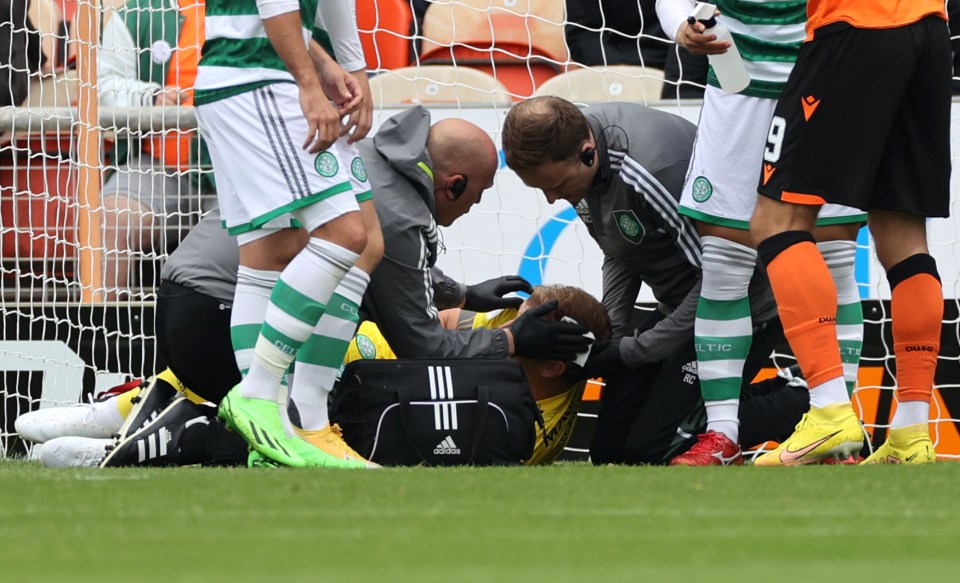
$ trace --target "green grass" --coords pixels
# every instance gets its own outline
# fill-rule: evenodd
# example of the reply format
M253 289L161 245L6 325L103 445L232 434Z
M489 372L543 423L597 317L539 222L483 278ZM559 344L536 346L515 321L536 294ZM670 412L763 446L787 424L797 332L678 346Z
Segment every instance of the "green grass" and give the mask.
M228 470L187 468L172 470L45 470L28 462L0 462L0 581L218 581L531 581L603 583L610 581L919 581L935 575L954 581L960 568L956 547L960 537L960 464L945 463L926 467L690 468L635 468L571 465L537 468L389 469L372 473L311 470Z

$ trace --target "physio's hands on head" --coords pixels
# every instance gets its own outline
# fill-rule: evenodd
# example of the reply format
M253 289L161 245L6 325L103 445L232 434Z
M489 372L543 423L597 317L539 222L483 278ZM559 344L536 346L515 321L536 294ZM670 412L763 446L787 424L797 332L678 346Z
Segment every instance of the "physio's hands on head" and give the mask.
M515 275L510 275L491 279L478 284L467 286L463 308L470 311L483 312L506 308L519 308L524 299L516 296L503 297L508 294L520 291L527 293L532 293L533 289L530 283L522 277Z
M593 340L585 335L589 332L585 327L567 322L541 319L558 307L558 300L552 300L541 305L527 310L506 327L512 346L511 354L520 357L566 361L573 361L579 353L586 351Z

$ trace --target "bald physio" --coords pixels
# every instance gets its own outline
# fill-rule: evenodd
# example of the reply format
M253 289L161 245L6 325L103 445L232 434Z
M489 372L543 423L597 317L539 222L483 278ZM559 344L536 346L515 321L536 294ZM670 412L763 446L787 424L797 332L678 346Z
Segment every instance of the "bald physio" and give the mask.
M426 150L433 161L434 185L436 210L435 217L437 224L444 227L449 226L475 204L479 203L483 191L491 187L498 164L497 150L492 140L486 132L471 122L459 119L445 119L437 122L431 126L427 139Z
M487 132L466 120L449 119L431 123L429 110L418 105L387 119L374 138L361 143L360 150L367 167L385 243L384 258L373 273L362 307L364 317L377 323L384 337L399 358L425 358L474 357L502 358L516 355L571 360L588 346L584 327L538 319L556 306L548 306L505 329L446 330L439 321L438 310L459 307L478 312L520 306L521 298L509 294L519 291L531 292L529 283L513 274L466 286L445 277L435 264L441 251L439 228L449 226L479 202L483 191L492 186L498 166L498 151Z

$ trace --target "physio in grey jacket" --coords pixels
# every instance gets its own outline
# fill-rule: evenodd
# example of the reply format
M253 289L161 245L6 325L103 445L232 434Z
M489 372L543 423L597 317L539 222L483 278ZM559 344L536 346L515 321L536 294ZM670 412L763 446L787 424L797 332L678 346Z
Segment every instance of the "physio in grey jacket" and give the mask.
M399 358L493 357L500 358L516 355L572 360L576 353L586 349L585 328L564 323L540 321L538 317L551 310L550 305L525 318L521 316L509 329L444 330L438 317L438 309L461 307L473 311L487 311L502 307L519 307L520 298L501 298L511 291L532 291L528 282L514 275L464 287L444 277L435 266L438 250L438 225L446 228L478 202L483 191L491 186L500 160L491 138L474 124L458 119L448 119L432 124L428 110L418 105L386 120L373 139L362 142L359 148L367 169L384 238L384 257L373 273L361 307L362 316L375 322Z
M678 204L693 147L697 126L677 116L636 104L612 103L579 108L558 97L541 97L514 106L506 117L503 133L503 145L507 163L528 186L542 190L550 204L562 198L572 204L603 252L603 302L611 317L615 337L622 338L603 359L599 354L591 358L592 365L601 367L620 361L631 369L663 360L685 342L692 342L701 273L699 236L689 219L678 214ZM664 317L653 327L639 332L630 328L630 316L643 283L649 285ZM777 317L776 307L764 273L757 269L749 290L755 325Z

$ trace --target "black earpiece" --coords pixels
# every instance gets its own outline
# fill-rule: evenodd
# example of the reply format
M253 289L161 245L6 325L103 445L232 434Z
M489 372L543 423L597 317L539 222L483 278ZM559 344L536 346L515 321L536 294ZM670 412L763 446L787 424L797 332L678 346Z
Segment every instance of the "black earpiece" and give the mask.
M467 187L468 181L468 177L464 176L464 177L456 180L449 186L450 190L453 195L454 200L458 199L459 197L463 195Z
M593 165L595 161L596 157L596 151L594 147L588 147L580 152L580 160L584 165L589 167Z

